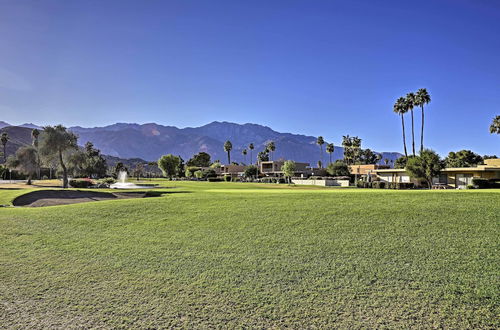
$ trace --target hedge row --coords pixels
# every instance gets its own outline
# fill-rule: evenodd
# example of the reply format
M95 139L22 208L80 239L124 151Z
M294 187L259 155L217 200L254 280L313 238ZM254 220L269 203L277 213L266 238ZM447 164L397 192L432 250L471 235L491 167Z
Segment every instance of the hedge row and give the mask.
M386 189L413 189L414 187L414 183L408 182L388 182L380 181L368 182L358 181L357 183L357 187L360 188L365 188Z

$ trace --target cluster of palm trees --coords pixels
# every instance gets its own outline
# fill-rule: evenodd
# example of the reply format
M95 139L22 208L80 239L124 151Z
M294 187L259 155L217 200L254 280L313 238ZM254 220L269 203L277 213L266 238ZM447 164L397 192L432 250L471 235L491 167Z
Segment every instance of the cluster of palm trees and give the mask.
M262 152L269 155L272 161L272 158L276 149L276 146L274 141L269 141L266 145L265 150ZM231 153L233 146L230 140L227 140L224 144L224 150L227 154L228 162L228 164L231 164ZM248 146L248 150L245 147L242 151L242 154L244 157L245 164L246 162L246 157L249 149L250 155L250 163L252 163L253 150L255 149L254 145L255 144L251 143Z
M393 111L397 114L401 116L402 125L403 143L404 148L405 156L408 157L406 142L405 130L404 121L404 114L411 112L412 134L412 152L414 157L416 155L415 148L414 125L414 115L413 110L416 106L421 108L421 130L420 153L423 149L424 117L424 105L430 104L431 99L429 94L425 88L421 88L415 93L408 93L405 97L401 97L397 99L393 107Z
M322 168L323 166L323 145L326 144L326 151L329 155L329 163L332 163L332 154L334 153L335 147L333 143L326 143L323 137L322 136L318 136L316 140L316 144L320 147L320 159L318 163L318 167Z

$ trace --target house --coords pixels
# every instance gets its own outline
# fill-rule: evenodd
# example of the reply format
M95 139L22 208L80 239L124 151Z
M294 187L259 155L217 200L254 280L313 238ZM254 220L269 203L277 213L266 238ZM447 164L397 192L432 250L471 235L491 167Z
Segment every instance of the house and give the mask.
M441 171L439 178L434 178L436 179L435 183L445 184L451 187L456 188L463 189L472 184L472 178L496 179L500 179L500 159L485 159L483 165L477 165L476 167L456 168L446 168Z
M279 160L277 161L262 161L258 163L260 173L266 176L283 176L283 171L280 170L285 162L284 160ZM298 177L318 176L322 176L326 175L326 170L321 168L309 168L310 164L308 163L295 162L295 176Z
M409 183L411 182L415 184L415 186L421 186L422 184L421 180L414 179L410 177L409 173L407 173L405 169L376 169L372 171L375 175L375 177L382 181L390 183L394 182L405 183Z
M361 165L350 165L349 168L351 174L354 175L367 175L375 172L374 171L374 170L385 169L390 169L389 165L369 164L363 164Z
M239 165L231 164L229 165L221 165L220 170L220 175L224 176L228 175L232 177L233 178L241 176L243 176L246 166L242 165Z
M496 179L500 179L500 159L488 159L484 161L485 164L474 167L450 168L444 168L440 173L438 177L433 178L433 183L444 185L451 188L463 189L472 184L472 178ZM417 186L426 185L419 180L412 179L406 171L405 169L378 169L374 171L378 179L387 182L413 182Z

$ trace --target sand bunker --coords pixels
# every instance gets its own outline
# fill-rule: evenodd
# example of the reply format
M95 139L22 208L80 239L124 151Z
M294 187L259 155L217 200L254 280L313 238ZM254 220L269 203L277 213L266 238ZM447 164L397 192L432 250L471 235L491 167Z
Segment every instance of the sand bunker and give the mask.
M43 190L39 191L34 191L18 197L13 200L13 205L16 206L39 207L80 203L107 200L112 200L132 198L140 198L147 197L145 192L120 192L114 193L90 191L70 190Z

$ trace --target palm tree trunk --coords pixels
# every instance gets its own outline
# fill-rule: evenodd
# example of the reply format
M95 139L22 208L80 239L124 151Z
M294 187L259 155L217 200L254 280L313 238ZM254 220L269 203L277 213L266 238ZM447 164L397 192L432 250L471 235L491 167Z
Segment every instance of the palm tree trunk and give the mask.
M424 126L424 107L422 104L421 109L421 141L420 152L424 151L423 150L423 144Z
M253 165L252 150L251 148L250 151L250 165Z
M331 165L332 161L332 153L329 153L330 163Z
M59 158L60 164L63 170L63 188L68 188L68 184L67 169L63 161L62 152L63 151L59 150Z
M405 156L406 158L408 157L407 152L406 142L405 137L405 132L404 119L403 114L401 114L402 124L402 128L403 140Z
M232 164L231 163L230 158L230 151L226 152L228 153L228 165Z
M414 133L414 114L412 109L411 112L411 116L412 122L411 120L412 126L412 146L413 156L416 156L415 152L415 148Z
M4 158L4 163L6 163L6 144L3 144L3 152L4 156L3 154Z

